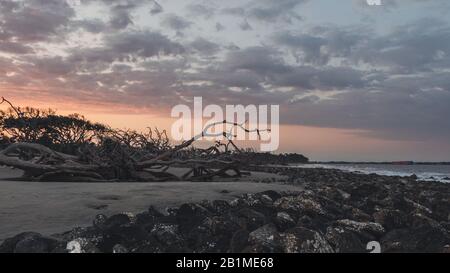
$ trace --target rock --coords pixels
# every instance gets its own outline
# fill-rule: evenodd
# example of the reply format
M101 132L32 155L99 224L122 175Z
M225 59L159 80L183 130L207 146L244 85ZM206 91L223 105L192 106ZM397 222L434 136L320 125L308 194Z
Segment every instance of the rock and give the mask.
M449 234L440 228L421 226L423 227L415 228L397 229L389 232L382 238L380 243L383 247L385 252L426 252L439 253L445 251L445 248L450 242Z
M277 200L274 204L278 209L288 212L292 213L295 215L306 214L310 216L320 215L324 215L326 214L321 205L310 197L306 196L299 195L297 196L291 196L283 197Z
M241 203L242 205L251 207L256 206L261 204L260 195L254 194L243 194L241 198Z
M109 229L123 225L130 224L131 222L131 220L129 216L125 214L116 214L118 215L114 215L103 221L102 225L101 224L102 229Z
M343 220L339 220L334 223L338 226L345 227L346 229L351 230L357 233L362 233L364 232L374 236L377 238L385 233L385 228L384 230L383 226L378 223L370 222L359 222L351 220L345 219Z
M318 232L304 228L300 227L296 227L285 232L280 235L281 239L282 248L285 253L333 253L334 251L330 245Z
M280 231L284 231L287 229L294 227L296 224L295 220L287 213L285 212L278 212L276 216L274 221L276 225Z
M45 237L38 233L32 232L26 232L9 239L6 239L0 247L0 253L48 253L52 252L59 245L59 241L53 238Z
M123 225L108 229L104 234L103 238L100 242L96 244L101 251L109 253L113 251L114 245L119 244L123 245L126 247L131 247L136 244L146 239L148 235L147 231L141 226L136 225L132 224L126 224L128 225Z
M262 196L261 194L260 200L262 205L265 206L271 206L273 205L273 201L272 198L271 198L267 195L263 194Z
M371 216L360 209L356 208L351 208L351 211L349 217L350 215L352 219L359 222L368 222L373 221L373 217L371 217Z
M358 234L354 232L343 227L328 227L326 232L325 237L330 244L337 253L362 253L366 251L365 247L369 240L364 240L358 236Z
M212 214L208 210L199 204L190 203L181 205L176 214L177 222L179 226L181 232L188 233L190 229L194 228L195 226L200 225L205 218Z
M251 232L250 233L248 239L250 245L249 252L262 253L260 252L267 253L274 253L281 252L282 248L281 247L281 243L279 234L276 228L273 224L267 224Z
M212 217L208 217L203 221L202 226L206 227L210 230L213 235L218 236L224 235L227 236L231 236L233 233L241 228L238 223L236 223L233 219L228 216L214 216Z
M381 224L386 230L390 230L402 228L406 227L407 223L407 216L403 213L398 210L382 209L373 214L374 221L377 223Z
M252 209L248 208L245 208L240 210L236 212L237 222L241 227L250 231L252 231L266 224L266 219L265 215Z
M136 224L143 227L148 232L152 230L155 224L158 220L158 218L148 212L144 212L136 215Z
M195 249L195 252L200 253L209 253L226 252L229 246L228 242L223 245L222 236L215 236L208 227L201 225L203 226L196 226L185 236L187 240L188 247L191 249Z
M282 195L281 194L277 192L272 190L268 190L268 191L261 192L262 195L265 195L269 197L274 201L282 197Z
M182 237L179 233L178 226L170 224L156 224L154 228L152 229L151 234L157 239L159 243L163 245L168 252L173 252L184 248L186 243Z
M221 214L225 213L231 209L231 205L227 201L223 200L214 200L212 203L212 210L216 213Z
M122 245L118 244L116 244L115 246L114 244L113 251L111 252L116 253L127 253L129 252L127 248Z
M103 229L105 228L105 224L108 218L108 217L102 214L97 214L99 215L96 215L93 221L93 226L99 229Z
M247 230L243 229L236 231L232 236L230 243L230 249L231 253L237 253L242 252L243 249L247 246L249 237L249 233Z
M18 242L26 238L31 237L35 237L42 236L41 234L33 232L23 232L25 233L21 233L11 238L6 239L0 246L0 253L13 253L16 245Z
M69 242L68 241L66 248L69 253L100 253L101 251L89 240L85 238L78 238Z
M151 206L149 207L147 213L148 211L149 215L153 216L157 218L165 216L166 215L159 210L153 206Z
M449 221L450 219L450 207L449 205L450 201L450 197L446 197L448 198L443 198L440 200L436 200L432 205L432 216L437 220L445 221Z

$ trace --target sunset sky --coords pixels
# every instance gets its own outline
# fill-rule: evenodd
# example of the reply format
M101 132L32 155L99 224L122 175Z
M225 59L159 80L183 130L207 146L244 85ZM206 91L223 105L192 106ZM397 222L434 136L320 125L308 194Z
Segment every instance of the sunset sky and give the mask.
M62 114L76 112L83 114L88 118L122 128L144 129L148 126L170 129L170 109L177 104L190 104L194 96L202 96L205 104L280 104L281 142L279 152L300 152L314 160L343 160L366 161L393 160L450 161L450 0L382 0L383 6L368 6L366 0L140 0L0 0L0 94L16 104L57 109Z

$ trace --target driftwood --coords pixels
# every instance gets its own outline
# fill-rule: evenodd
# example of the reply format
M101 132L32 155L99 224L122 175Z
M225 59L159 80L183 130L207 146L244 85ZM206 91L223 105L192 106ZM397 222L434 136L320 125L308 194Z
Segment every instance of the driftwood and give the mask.
M151 155L145 154L136 159L132 153L126 153L130 150L119 145L112 151L108 151L108 158L106 159L100 155L99 151L89 146L79 150L79 155L75 156L54 151L43 145L32 143L13 143L0 152L0 164L23 170L25 179L33 181L68 181L91 182L118 181L177 181L181 180L204 181L211 180L215 177L231 178L243 175L239 169L243 162L221 159L221 154L229 154L228 145L235 146L230 139L228 144L217 143L213 147L203 150L202 155L207 159L176 159L176 153L190 146L202 136L207 136L207 131L203 133L148 160ZM167 171L171 167L182 167L190 169L185 174L179 177ZM220 146L226 146L225 152L220 151ZM241 152L239 149L234 152Z
M166 132L162 131L149 129L148 133L141 133L129 130L116 130L108 128L104 131L104 135L98 136L98 142L89 141L82 143L75 142L76 148L74 154L68 154L56 151L42 144L23 142L12 143L0 152L0 164L23 170L25 179L35 181L84 181L88 182L109 181L176 181L180 180L205 181L218 177L240 177L243 173L239 170L244 162L232 158L230 155L243 153L233 142L235 128L250 133L256 133L260 136L260 129L249 130L242 124L233 123L225 120L207 125L200 134L175 146L170 145ZM21 108L15 106L9 101L2 97L0 103L7 103L16 116L16 120L28 131L37 130L29 120L25 118L26 114ZM226 144L216 140L214 145L206 149L191 148L194 142L205 137L220 137L221 135L226 139ZM169 172L169 167L181 167L190 169L185 174L179 177ZM229 131L217 132L209 132L218 125L229 125Z
M118 181L114 174L114 168L110 165L99 162L95 164L88 164L84 162L78 157L56 152L42 145L27 143L15 143L0 152L0 165L4 165L20 169L24 171L24 179L35 181L74 181L87 182ZM192 180L199 181L209 180L216 176L223 177L231 176L226 173L231 170L235 172L235 176L240 176L240 171L238 170L239 162L228 161L211 159L207 160L151 160L133 163L127 181L175 181L186 179L192 174ZM181 177L178 177L168 172L170 166L191 168L188 172ZM170 155L165 153L165 157Z

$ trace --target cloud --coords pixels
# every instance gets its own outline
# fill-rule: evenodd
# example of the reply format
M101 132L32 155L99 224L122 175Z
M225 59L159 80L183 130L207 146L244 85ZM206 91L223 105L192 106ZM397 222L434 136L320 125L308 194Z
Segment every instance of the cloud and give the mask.
M191 4L187 6L188 12L189 10L189 15L195 18L196 17L202 17L206 19L212 18L215 13L215 9L211 7L205 5L197 4Z
M156 1L152 1L152 6L150 10L150 13L153 15L155 15L163 12L164 10L162 6Z
M381 31L357 20L330 18L342 22L334 24L320 23L323 18L301 18L303 4L314 5L312 1L266 0L219 3L189 1L180 7L168 4L163 7L156 1L136 0L83 0L81 9L59 0L14 1L4 0L0 3L0 85L5 86L14 85L22 96L36 89L50 98L111 103L145 108L154 107L167 109L180 101L180 97L203 96L208 103L280 104L282 109L281 122L288 124L303 124L320 127L363 129L370 137L397 139L424 139L440 136L450 136L450 126L443 117L449 116L450 86L450 27L447 19L422 15L420 20L413 21L406 18L399 23ZM414 5L432 5L430 0L423 4L416 1ZM405 2L397 2L396 8L400 9Z
M189 21L185 19L180 16L173 14L167 14L162 21L161 24L166 27L170 29L178 31L182 31L188 28L192 25L192 22Z
M271 22L282 21L290 23L293 19L301 20L301 16L300 16L295 12L295 8L302 4L307 2L309 0L280 0L276 1L266 0L255 0L251 1L248 1L242 6L223 8L221 13L255 19L260 21Z
M3 31L4 35L21 42L26 42L45 41L58 35L62 35L61 28L67 26L70 20L75 14L74 10L64 1L52 0L37 0L33 1L21 2L21 5L7 1L2 2L2 6L7 8L0 10L0 26Z
M248 19L244 19L239 25L240 29L244 31L252 30L253 29L252 27L247 20Z
M123 29L128 27L128 26L133 24L133 21L130 14L128 10L128 7L117 6L112 9L111 19L110 20L110 25L115 29Z
M190 43L190 45L193 49L201 54L206 55L213 55L220 51L220 46L215 43L209 41L203 38L198 37L197 39Z
M30 54L34 52L33 48L30 47L22 44L20 43L6 41L4 42L0 41L0 52L10 53L17 54Z

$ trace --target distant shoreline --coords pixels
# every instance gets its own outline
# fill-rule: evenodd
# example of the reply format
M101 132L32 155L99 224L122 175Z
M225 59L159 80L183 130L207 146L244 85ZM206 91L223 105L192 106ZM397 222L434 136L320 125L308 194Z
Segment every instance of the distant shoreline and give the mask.
M306 164L348 164L361 165L365 164L380 165L450 165L450 162L422 162L406 161L402 161L396 162L398 161L392 162L393 161L385 162L362 162L342 161L310 161L307 163L303 163Z

